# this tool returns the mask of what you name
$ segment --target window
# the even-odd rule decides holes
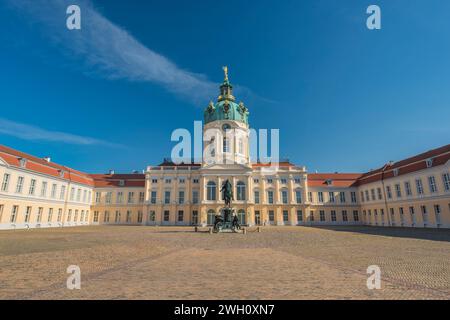
[[[199,179],[193,179],[193,183],[196,184],[200,183],[199,182]]]
[[[30,184],[29,191],[29,195],[34,195],[35,193],[36,180],[35,179],[31,179]]]
[[[442,175],[444,187],[446,191],[450,191],[450,174],[448,173],[446,173]]]
[[[171,184],[171,179],[165,179],[165,183],[167,184]]]
[[[134,192],[129,192],[128,195],[128,203],[134,203]]]
[[[75,197],[75,189],[76,188],[72,187],[70,193],[70,201],[74,201]],[[42,186],[42,190],[45,190],[44,185],[45,182],[43,182]],[[41,191],[41,196],[44,196],[42,195],[43,191]],[[101,194],[99,193],[98,193],[99,195]],[[99,198],[100,200],[100,197]]]
[[[93,222],[97,223],[98,221],[99,215],[99,211],[94,211],[94,213]]]
[[[313,222],[314,220],[314,211],[310,211],[309,220]]]
[[[268,202],[269,204],[273,204],[274,203],[273,192],[274,191],[268,191]]]
[[[405,191],[407,196],[411,196],[412,195],[411,186],[409,181],[408,181],[404,183],[405,187]]]
[[[171,197],[170,191],[165,191],[164,199],[164,203],[166,204],[170,204],[170,195]]]
[[[83,202],[86,203],[87,199],[87,190],[84,190],[83,193]]]
[[[357,202],[356,193],[357,192],[351,192],[351,201],[352,203],[356,203]],[[380,191],[381,193],[381,190]]]
[[[285,178],[280,178],[281,185],[282,184],[287,184],[287,179]]]
[[[185,184],[185,179],[183,178],[179,178],[179,183],[181,184]]]
[[[401,224],[403,227],[404,223],[404,211],[402,207],[400,207],[399,210]]]
[[[386,186],[387,197],[388,199],[392,199],[392,195],[391,188],[390,186]]]
[[[369,195],[369,191],[367,190],[365,190],[365,197],[367,202],[370,201]]]
[[[418,195],[422,195],[424,193],[423,188],[422,180],[419,178],[420,179],[416,179],[416,187],[417,193]]]
[[[153,178],[152,180],[152,184],[157,184],[158,180],[159,179]]]
[[[371,189],[371,197],[372,201],[375,201],[376,200],[375,191],[374,189]]]
[[[142,223],[143,218],[143,214],[142,211],[138,211],[137,221],[138,223]]]
[[[164,210],[164,221],[167,222],[169,221],[170,215],[170,211],[168,210]]]
[[[345,222],[349,221],[348,220],[347,210],[343,210],[342,213],[342,220]]]
[[[105,223],[109,223],[110,219],[110,215],[109,211],[105,211],[104,217],[104,221]]]
[[[308,200],[311,204],[313,201],[313,196],[312,192],[308,192]]]
[[[60,200],[64,200],[65,198],[65,194],[66,186],[61,186],[60,193]]]
[[[288,222],[289,220],[289,215],[287,210],[283,210],[283,222]]]
[[[216,200],[216,183],[212,181],[209,181],[207,184],[207,200],[214,201]]]
[[[42,218],[42,213],[44,212],[44,208],[40,207],[38,209],[38,214],[36,218],[36,222],[39,222],[37,223],[41,222]],[[72,212],[72,210],[69,210],[69,218],[70,220],[70,216]]]
[[[378,200],[382,200],[383,199],[382,195],[382,191],[381,188],[377,188]]]
[[[346,202],[345,193],[346,192],[340,192],[340,201],[341,203],[345,203]]]
[[[394,208],[390,208],[391,222],[392,225],[395,226],[395,215]]]
[[[185,192],[183,191],[179,191],[179,195],[178,200],[179,204],[184,204],[185,200]]]
[[[150,200],[151,204],[156,204],[157,198],[157,192],[155,191],[151,191],[151,198]]]
[[[4,205],[0,204],[0,221],[2,221],[3,209],[4,211]]]
[[[273,210],[269,210],[269,222],[274,222],[275,219],[274,212]]]
[[[325,212],[324,210],[320,210],[319,213],[320,217],[320,221],[323,222],[325,221]]]
[[[53,208],[49,208],[48,214],[48,218],[47,222],[51,222],[52,220],[53,212]]]
[[[10,220],[11,223],[15,223],[16,221],[19,207],[16,205],[15,204],[12,208],[12,210]]]
[[[51,194],[51,198],[56,198],[57,186],[56,184],[52,184]]]
[[[26,208],[25,217],[25,223],[27,223],[31,220],[30,219],[32,208],[31,206],[27,206]]]
[[[195,209],[192,213],[192,224],[197,225],[198,223],[198,211],[196,210]]]
[[[184,220],[184,212],[183,210],[179,210],[178,213],[178,222],[183,222]]]
[[[356,222],[360,221],[359,220],[359,212],[356,210],[354,210],[353,213],[353,220]]]
[[[259,191],[254,191],[254,198],[255,204],[259,204],[260,202],[260,196]]]
[[[62,209],[58,209],[57,222],[61,222],[62,214]]]
[[[433,176],[431,176],[428,178],[430,190],[431,193],[437,192],[436,182],[435,181],[435,177]]]
[[[246,200],[246,187],[244,182],[240,181],[237,184],[237,200]]]
[[[76,201],[79,202],[81,201],[81,189],[78,189],[77,192],[76,197]],[[108,203],[110,203],[109,201]]]
[[[395,186],[396,194],[397,198],[401,198],[402,194],[401,196],[401,188],[400,184],[395,184]]]
[[[199,192],[196,190],[194,190],[192,194],[192,203],[194,204],[198,204],[199,200]]]
[[[432,167],[433,163],[433,159],[428,159],[427,158],[426,163],[427,168],[428,168]]]
[[[364,202],[364,195],[363,191],[360,192],[361,202]]]
[[[260,183],[259,182],[259,179],[255,178],[254,180],[253,178],[253,182],[256,184]]]
[[[298,191],[295,191],[296,201],[297,204],[301,204],[302,202],[302,192],[300,190],[296,190]]]
[[[412,226],[414,226],[416,222],[415,217],[415,212],[414,207],[410,206],[409,209],[410,216],[411,220]]]
[[[2,188],[1,186],[1,191],[7,192],[8,190],[9,182],[10,178],[10,174],[5,173],[3,177]]]
[[[132,214],[131,211],[127,210],[126,221],[128,223],[130,223],[132,218]]]
[[[24,181],[24,177],[20,176],[19,175],[17,182],[16,189],[16,193],[22,193],[23,185]]]
[[[107,192],[106,195],[106,203],[109,204],[111,203],[112,199],[112,192]],[[78,194],[77,197],[78,199]]]
[[[294,178],[294,183],[299,184],[301,183],[301,178],[297,177]]]
[[[297,222],[301,222],[303,221],[303,217],[302,210],[297,210]]]
[[[428,223],[428,216],[427,209],[425,205],[422,205],[421,208],[422,217],[424,225],[425,227]]]
[[[149,210],[148,217],[148,221],[152,222],[156,221],[156,216],[155,211],[151,210],[150,212]]]
[[[437,226],[440,226],[441,222],[441,210],[440,205],[434,205],[434,209],[436,222]]]
[[[119,223],[121,219],[121,215],[120,211],[116,211],[115,214],[115,223]]]
[[[96,192],[95,195],[95,201],[96,203],[100,203],[101,195],[101,193],[100,192]],[[72,199],[72,195],[73,187],[71,193],[71,197]]]
[[[273,183],[273,179],[271,178],[267,178],[267,182],[268,184],[272,184]]]
[[[318,201],[319,203],[323,203],[323,192],[318,192]]]
[[[241,137],[238,142],[238,153],[243,154],[244,154],[244,147],[243,140]]]
[[[288,204],[288,191],[286,190],[282,190],[281,193],[282,203],[284,204]]]
[[[119,204],[123,202],[123,192],[119,192],[117,193],[116,202]]]
[[[335,197],[334,192],[329,192],[329,201],[330,203],[334,203],[335,201]]]
[[[230,152],[230,149],[229,142],[228,138],[224,137],[223,140],[223,152],[226,153]]]
[[[335,222],[337,221],[336,212],[335,210],[331,210],[331,219],[334,223]]]

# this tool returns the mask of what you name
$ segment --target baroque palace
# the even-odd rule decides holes
[[[233,206],[242,225],[365,225],[396,227],[450,228],[450,144],[397,162],[387,163],[378,169],[365,173],[308,173],[305,167],[295,165],[287,161],[274,164],[251,163],[249,152],[249,135],[248,110],[243,103],[236,103],[226,71],[216,104],[211,102],[204,112],[204,143],[210,157],[200,163],[180,164],[165,161],[158,166],[149,166],[143,174],[117,174],[111,171],[107,174],[88,174],[51,162],[49,158],[40,158],[0,145],[0,229],[38,228],[106,224],[175,225],[211,225],[215,215],[224,205],[219,192],[223,182],[228,179],[232,183],[234,196]],[[221,133],[231,129],[237,133],[232,139]]]

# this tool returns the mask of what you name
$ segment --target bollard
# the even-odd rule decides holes
[[[247,234],[247,228],[243,228],[243,234]]]
[[[196,231],[194,232],[198,232],[198,227],[196,225],[194,230]]]
[[[257,232],[260,233],[261,232],[261,228],[259,225],[257,228]]]
[[[211,228],[209,228],[209,233],[212,234],[213,233],[213,229]]]

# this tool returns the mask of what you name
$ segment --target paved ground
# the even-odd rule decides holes
[[[368,227],[347,227],[319,228],[297,227],[266,227],[261,233],[251,232],[245,234],[222,234],[194,233],[192,228],[113,226],[105,226],[21,231],[0,231],[0,299],[430,299],[450,299],[450,231],[440,230],[385,229]],[[366,284],[367,277],[366,270],[369,265],[377,265],[381,268],[382,290],[368,290]],[[66,289],[67,269],[68,265],[79,265],[81,269],[81,290],[70,290]]]

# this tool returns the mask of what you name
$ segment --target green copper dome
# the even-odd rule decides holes
[[[248,125],[248,117],[249,113],[247,109],[241,101],[238,105],[235,101],[235,98],[232,94],[232,88],[233,88],[228,79],[228,71],[227,67],[224,67],[225,77],[224,81],[220,87],[220,94],[218,98],[216,103],[211,102],[205,110],[204,113],[204,120],[205,124],[215,121],[220,120],[230,120],[239,121],[244,123]]]

